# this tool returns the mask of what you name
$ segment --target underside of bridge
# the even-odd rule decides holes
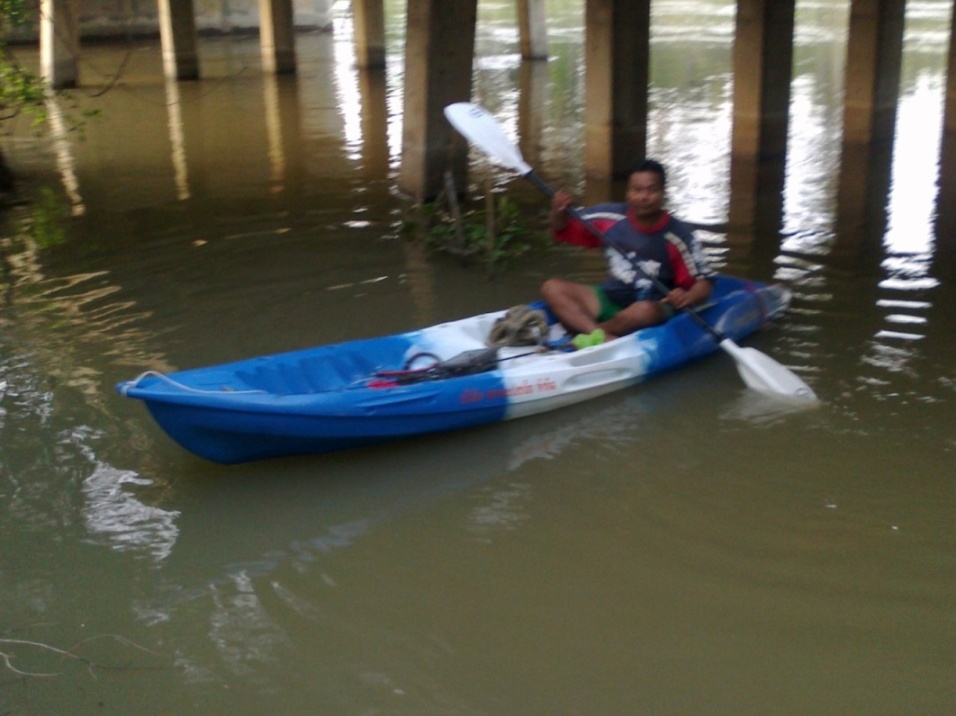
[[[731,178],[735,200],[729,215],[730,239],[746,242],[756,232],[775,228],[782,214],[781,198],[787,150],[796,0],[737,0],[733,61],[734,99]],[[442,192],[445,172],[452,170],[457,186],[467,186],[467,145],[451,131],[441,112],[447,103],[470,100],[478,0],[408,0],[405,61],[406,68],[400,189],[421,200]],[[646,149],[652,0],[584,0],[586,84],[584,165],[592,196],[607,196],[615,191],[616,181]],[[844,152],[840,186],[843,207],[865,206],[879,193],[888,169],[884,160],[894,135],[905,21],[906,0],[851,0],[845,77]],[[54,88],[77,85],[80,31],[77,0],[42,0],[40,43],[43,75]],[[165,74],[169,79],[188,80],[200,78],[193,0],[158,0],[158,15]],[[264,72],[291,73],[296,70],[293,0],[259,0],[259,24]],[[368,72],[385,66],[384,0],[352,0],[357,65]],[[522,61],[529,66],[547,58],[547,23],[544,0],[517,0]],[[956,52],[951,38],[945,118],[944,157],[956,154]],[[848,237],[861,233],[853,228],[860,214],[851,210],[840,219]],[[941,197],[955,194],[951,171],[944,173]]]

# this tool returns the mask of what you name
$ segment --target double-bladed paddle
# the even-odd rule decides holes
[[[709,324],[696,311],[678,308],[716,340],[718,344],[735,362],[739,374],[748,387],[766,394],[809,403],[819,401],[811,388],[790,370],[768,356],[752,348],[739,346],[730,338]],[[454,128],[495,162],[516,172],[533,183],[551,198],[556,192],[536,174],[531,166],[525,162],[518,147],[508,137],[493,115],[479,105],[468,103],[455,103],[446,107],[444,113]],[[610,244],[606,235],[583,217],[578,209],[571,207],[569,213],[596,234],[606,244]],[[648,278],[664,293],[669,292],[659,280],[643,271],[636,262],[632,261],[635,269]]]

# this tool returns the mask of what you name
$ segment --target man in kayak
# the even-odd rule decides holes
[[[629,173],[625,203],[605,203],[582,210],[580,214],[603,234],[603,239],[568,213],[574,198],[566,191],[557,191],[552,200],[550,222],[555,241],[592,248],[604,246],[608,265],[607,276],[600,285],[586,285],[559,278],[550,278],[542,284],[541,293],[548,306],[569,332],[576,335],[572,342],[579,348],[595,345],[665,321],[677,310],[695,306],[706,300],[712,291],[711,270],[691,229],[664,209],[666,181],[665,169],[659,162],[647,159]],[[649,276],[656,277],[668,292],[659,290]]]

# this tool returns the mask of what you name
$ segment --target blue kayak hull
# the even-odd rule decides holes
[[[586,350],[537,352],[530,348],[501,348],[496,366],[474,374],[406,382],[392,377],[418,355],[444,360],[484,347],[490,329],[505,311],[498,311],[391,336],[340,343],[163,375],[149,372],[116,386],[121,394],[144,401],[154,419],[173,440],[196,455],[218,463],[236,463],[285,456],[347,450],[411,436],[473,427],[548,411],[619,390],[719,350],[716,340],[687,316],[680,314],[666,323]],[[699,315],[734,341],[742,339],[785,311],[791,295],[784,287],[719,276],[710,304]]]

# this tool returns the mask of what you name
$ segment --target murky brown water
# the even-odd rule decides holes
[[[169,88],[162,80],[156,44],[89,48],[79,103],[103,111],[79,138],[34,140],[22,124],[1,142],[33,190],[46,185],[65,200],[42,199],[32,234],[19,228],[30,207],[17,208],[3,234],[0,327],[0,655],[0,713],[310,714],[951,714],[956,708],[953,650],[956,564],[954,270],[939,260],[936,207],[946,3],[913,3],[890,188],[862,214],[838,200],[841,3],[802,5],[781,254],[770,259],[729,248],[725,235],[705,234],[717,263],[733,272],[792,281],[798,300],[786,319],[749,342],[804,375],[825,401],[817,411],[789,413],[744,391],[732,365],[721,356],[600,402],[517,422],[353,453],[222,468],[189,457],[159,432],[140,405],[114,395],[113,384],[149,368],[182,368],[411,327],[525,301],[552,272],[587,276],[599,266],[567,251],[531,259],[493,278],[397,238],[402,205],[392,188],[401,122],[400,11],[390,13],[391,67],[385,75],[362,76],[351,67],[347,19],[340,17],[335,35],[302,35],[298,78],[263,78],[254,39],[203,40],[204,81]],[[672,204],[692,221],[721,223],[729,208],[729,46],[733,21],[726,4],[660,2],[655,9],[653,152],[673,168]],[[553,61],[529,71],[515,55],[510,3],[483,3],[478,99],[518,127],[518,93],[551,78],[523,146],[546,178],[579,183],[580,5],[554,3]],[[876,227],[855,250],[838,227],[845,216]],[[95,86],[126,61],[122,82],[98,98]],[[73,649],[84,662],[45,648]],[[533,208],[534,194],[514,187]]]

